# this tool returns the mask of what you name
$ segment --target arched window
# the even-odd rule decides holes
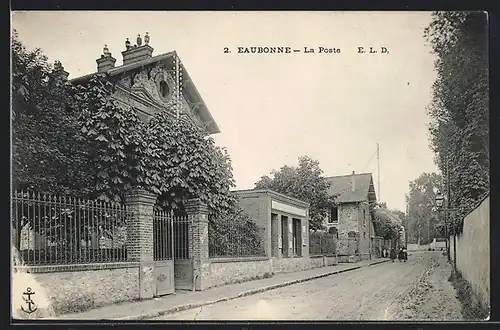
[[[159,88],[161,96],[165,98],[169,96],[170,92],[170,89],[167,83],[163,80],[159,82]]]

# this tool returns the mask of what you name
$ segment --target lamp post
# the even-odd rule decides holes
[[[448,233],[447,218],[447,214],[445,214],[445,220],[444,218],[445,226],[445,238],[446,250],[448,261],[450,261],[449,241],[448,240],[449,238]],[[441,192],[438,191],[435,198],[436,205],[439,211],[439,213],[440,215],[443,208],[444,198],[441,193]]]

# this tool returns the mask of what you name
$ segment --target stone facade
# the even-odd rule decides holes
[[[370,259],[371,255],[374,233],[373,223],[371,214],[369,204],[365,202],[354,202],[352,203],[344,203],[339,206],[339,220],[335,227],[337,229],[338,237],[338,242],[337,253],[340,255],[359,255],[362,260]],[[351,238],[348,237],[351,233]]]
[[[372,259],[373,255],[373,247],[375,236],[373,224],[373,217],[371,207],[376,201],[376,197],[371,173],[367,173],[355,174],[354,172],[350,175],[346,175],[326,178],[330,185],[329,194],[335,197],[337,205],[337,215],[334,222],[334,215],[329,215],[328,219],[325,219],[325,224],[327,228],[335,228],[338,238],[338,243],[337,252],[341,261],[360,260]],[[335,208],[331,210],[334,212]]]
[[[373,224],[368,203],[362,202],[355,203],[345,203],[340,205],[339,210],[339,222],[335,227],[338,233],[338,255],[346,255],[359,254],[362,260],[369,259],[371,254],[372,237],[374,237],[374,233]],[[355,234],[349,241],[349,233]]]

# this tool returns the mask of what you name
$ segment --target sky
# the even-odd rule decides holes
[[[14,12],[11,17],[12,28],[16,29],[23,44],[29,48],[41,48],[51,62],[59,60],[70,74],[70,79],[96,71],[96,61],[106,44],[117,61],[116,66],[121,65],[125,39],[135,42],[137,34],[149,33],[155,56],[175,49],[222,132],[213,136],[219,146],[226,147],[231,157],[237,189],[253,188],[260,177],[286,165],[296,165],[299,156],[307,155],[318,160],[325,176],[372,172],[378,199],[390,208],[405,210],[405,198],[410,182],[422,173],[437,171],[429,145],[427,106],[431,98],[431,87],[436,77],[433,65],[435,59],[423,37],[423,30],[430,22],[430,12],[200,12],[148,12],[64,11],[34,12]],[[303,51],[290,54],[238,54],[237,47],[282,46]],[[376,54],[358,54],[358,47],[374,47]],[[339,53],[317,53],[318,47],[341,49]],[[380,147],[378,168],[376,154],[377,142]],[[315,53],[304,53],[304,47],[315,49]],[[380,47],[385,47],[389,53],[381,54]],[[223,53],[226,46],[232,53]]]

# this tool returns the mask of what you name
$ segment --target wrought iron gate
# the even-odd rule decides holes
[[[174,253],[173,216],[170,214],[160,209],[155,209],[153,223],[153,238],[154,262],[155,294],[156,297],[174,293],[175,289],[174,274]]]

